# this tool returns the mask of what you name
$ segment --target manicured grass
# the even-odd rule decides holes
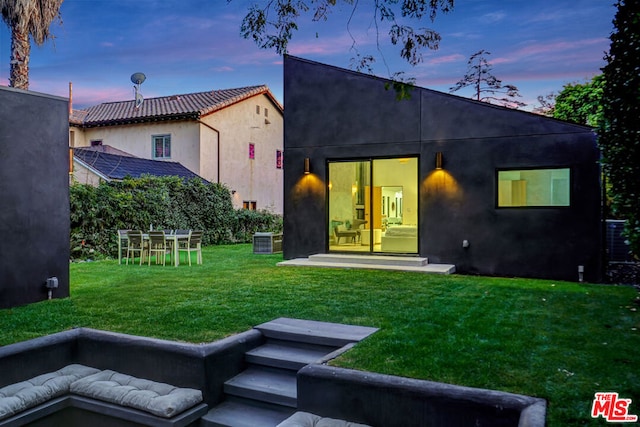
[[[548,399],[549,426],[606,425],[602,419],[592,420],[589,413],[595,391],[615,391],[632,400],[631,413],[640,415],[640,324],[638,292],[632,287],[582,284],[552,281],[494,278],[455,275],[443,276],[401,272],[275,267],[282,255],[254,255],[250,245],[205,247],[203,265],[173,267],[120,265],[114,260],[71,264],[71,298],[44,302],[0,312],[0,346],[79,326],[189,342],[207,342],[250,329],[254,325],[283,316],[377,327],[381,330],[332,363],[345,367],[456,384],[521,393]]]

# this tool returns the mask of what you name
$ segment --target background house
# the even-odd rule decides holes
[[[398,101],[390,81],[286,55],[284,63],[285,130],[284,235],[283,258],[292,259],[327,252],[357,252],[361,254],[402,254],[426,257],[432,263],[454,264],[458,273],[597,281],[602,278],[602,236],[599,154],[593,129],[522,111],[505,108],[418,87],[411,89],[410,99]]]
[[[82,110],[73,110],[69,120],[70,125],[69,146],[76,147],[107,145],[142,159],[176,162],[208,181],[223,183],[232,191],[235,208],[266,209],[282,214],[283,152],[283,109],[266,86],[252,86],[234,89],[229,89],[145,99],[138,109],[134,100],[104,103]]]

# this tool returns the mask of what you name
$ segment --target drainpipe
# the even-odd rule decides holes
[[[220,183],[220,131],[199,119],[196,119],[197,122],[217,133],[217,183]]]
[[[68,109],[69,117],[71,118],[73,110],[73,106],[72,91],[72,82],[69,82],[69,94]]]

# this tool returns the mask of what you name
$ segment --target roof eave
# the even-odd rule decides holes
[[[91,121],[83,123],[81,127],[85,128],[102,127],[136,124],[171,121],[192,120],[197,120],[201,117],[199,112],[192,112],[190,113],[159,115],[127,118],[99,121]]]

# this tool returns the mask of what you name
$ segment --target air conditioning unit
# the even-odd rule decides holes
[[[630,252],[630,245],[624,236],[621,235],[624,228],[625,222],[624,220],[606,220],[606,249],[609,262],[633,262],[634,260]]]
[[[282,252],[282,245],[283,235],[282,233],[262,232],[258,232],[253,235],[253,254],[271,254],[275,253]]]

